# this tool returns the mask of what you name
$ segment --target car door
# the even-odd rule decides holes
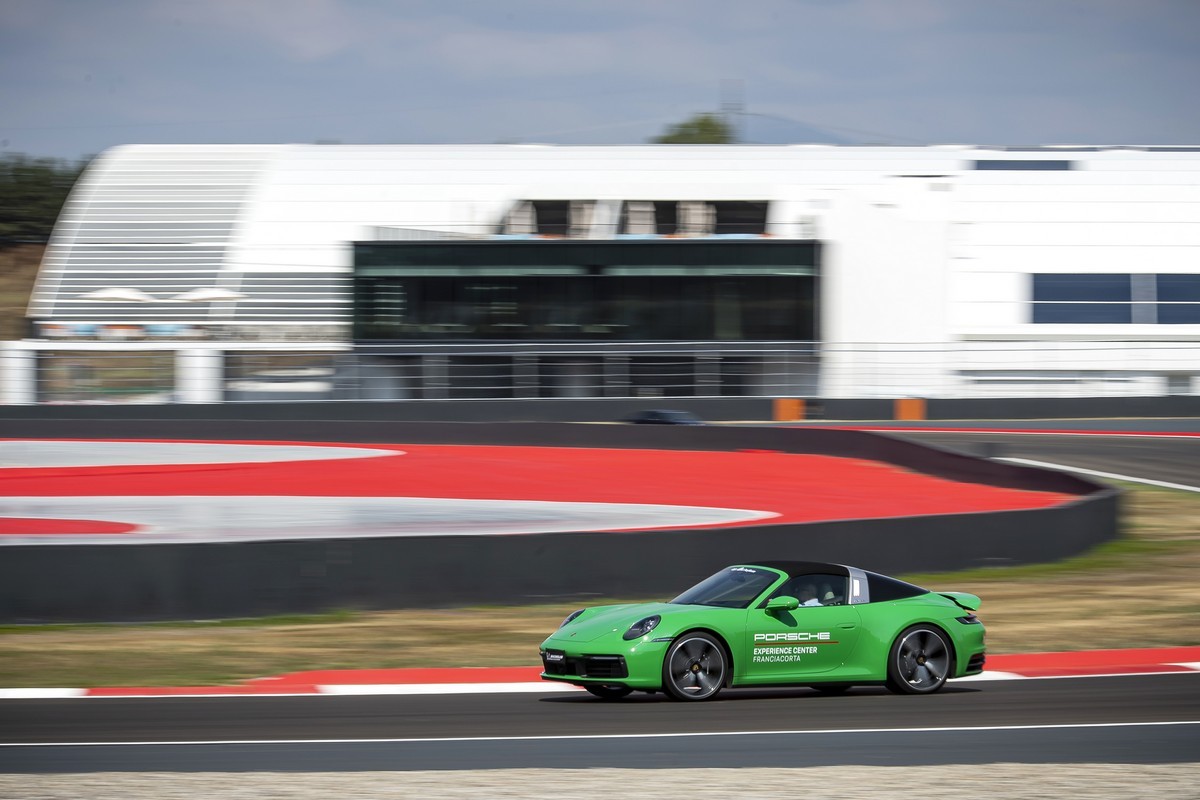
[[[769,599],[796,598],[797,604],[811,581],[822,596],[805,601],[811,604],[787,608],[767,608],[767,602],[760,603],[747,611],[745,649],[741,661],[745,668],[739,671],[744,683],[769,683],[801,680],[806,676],[830,672],[845,663],[858,641],[861,631],[861,619],[858,607],[846,604],[846,576],[813,574],[786,581]]]

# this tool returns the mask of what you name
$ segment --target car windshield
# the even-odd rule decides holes
[[[670,602],[674,604],[701,605],[728,608],[747,608],[768,587],[780,577],[777,573],[767,570],[741,566],[735,566],[717,573],[691,588]]]

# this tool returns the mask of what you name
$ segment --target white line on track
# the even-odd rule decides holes
[[[896,728],[855,728],[833,729],[737,731],[692,731],[657,733],[453,737],[297,739],[93,742],[32,742],[0,743],[0,749],[7,747],[84,747],[230,745],[395,744],[552,741],[572,740],[583,741],[634,739],[640,740],[734,736],[774,736],[787,735],[800,736],[842,734],[868,734],[968,732],[988,732],[1166,727],[1175,726],[1200,726],[1200,719],[1167,721],[1045,724],[985,726],[952,726]]]
[[[1191,432],[1141,432],[1070,430],[1021,430],[974,428],[957,428],[953,429],[935,428],[859,428],[854,430],[877,433],[963,434],[985,434],[1021,436],[1067,436],[1090,437],[1114,437],[1164,439],[1198,439],[1197,433]]]
[[[1052,469],[1103,478],[1151,485],[1166,488],[1194,492],[1200,492],[1200,487],[1193,486],[1094,470],[1059,464],[1015,457],[1002,457],[994,460],[1030,466]]]
[[[450,684],[350,685],[317,685],[318,694],[331,695],[434,695],[525,692],[530,693],[548,693],[570,691],[582,691],[581,687],[553,682],[538,683]],[[1158,671],[1046,675],[1029,676],[1014,672],[990,671],[975,675],[950,679],[951,684],[996,681],[1062,679],[1077,679],[1099,677],[1128,677],[1185,674],[1200,674],[1200,662],[1169,665],[1198,671],[1193,673],[1179,671],[1163,672]],[[740,686],[735,689],[754,689],[754,686]]]
[[[510,683],[410,684],[364,684],[320,685],[316,688],[320,694],[350,696],[357,695],[435,695],[495,693],[548,693],[583,690],[573,685],[545,683]]]
[[[7,699],[61,699],[86,697],[87,689],[77,688],[0,688],[0,700]]]

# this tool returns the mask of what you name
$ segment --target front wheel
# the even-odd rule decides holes
[[[587,684],[583,688],[593,695],[603,700],[619,700],[631,694],[633,690],[629,687],[617,685],[607,685]]]
[[[953,660],[951,647],[944,633],[933,625],[919,624],[904,630],[893,644],[889,652],[887,668],[887,688],[896,693],[923,694],[935,692],[942,688],[949,676]]]
[[[714,637],[704,633],[697,632],[683,635],[676,640],[667,651],[663,668],[663,684],[667,695],[678,700],[709,700],[718,693],[725,683],[727,667],[724,649]]]

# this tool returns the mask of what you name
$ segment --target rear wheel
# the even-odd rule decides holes
[[[895,693],[922,694],[935,692],[942,688],[949,676],[953,659],[951,647],[945,634],[935,626],[920,623],[903,631],[893,644],[889,652],[887,670],[887,687]]]
[[[727,661],[723,647],[715,638],[705,633],[696,632],[685,634],[678,638],[667,651],[663,668],[663,683],[666,693],[674,699],[683,700],[703,700],[712,698],[720,691],[726,681]]]
[[[633,690],[629,687],[618,685],[607,685],[587,684],[583,688],[593,695],[603,700],[616,700],[621,699],[629,695]]]

